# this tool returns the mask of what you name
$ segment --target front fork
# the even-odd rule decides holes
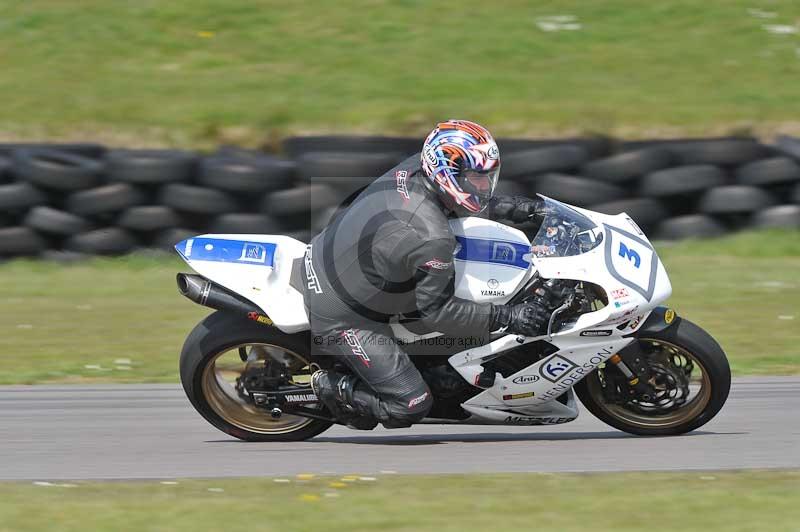
[[[644,356],[638,337],[645,336],[649,333],[656,333],[678,325],[680,320],[675,311],[667,307],[659,306],[652,311],[642,326],[633,335],[635,340],[610,358],[609,361],[615,365],[625,377],[629,385],[628,392],[630,398],[637,397],[649,402],[657,393],[653,385],[654,377],[651,369]]]
[[[627,391],[630,399],[638,397],[646,401],[651,400],[655,395],[655,390],[651,383],[652,379],[651,372],[649,366],[645,360],[639,340],[635,340],[609,358],[609,362],[615,365],[625,377],[629,385]]]

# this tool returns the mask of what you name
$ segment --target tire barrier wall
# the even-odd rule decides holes
[[[285,233],[305,241],[324,227],[337,208],[373,179],[419,149],[422,139],[370,137],[298,137],[285,140],[282,155],[225,147],[210,155],[178,150],[118,150],[90,144],[0,144],[0,258],[31,255],[64,261],[89,255],[118,255],[142,248],[169,250],[178,241],[199,233]],[[499,192],[532,196],[536,192],[613,215],[625,211],[654,238],[670,240],[710,237],[745,228],[777,227],[800,228],[800,138],[780,137],[774,144],[763,144],[750,137],[621,142],[605,138],[584,138],[557,140],[499,139],[503,163]]]

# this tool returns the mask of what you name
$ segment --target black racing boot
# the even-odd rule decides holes
[[[377,421],[368,416],[361,415],[347,402],[352,396],[352,390],[356,377],[326,370],[317,370],[312,374],[310,382],[312,389],[317,396],[330,411],[334,418],[351,428],[362,430],[371,430],[377,425]]]

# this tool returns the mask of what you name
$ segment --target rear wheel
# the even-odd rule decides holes
[[[612,427],[635,435],[676,435],[691,431],[707,423],[720,411],[728,396],[731,380],[729,365],[724,353],[716,341],[701,328],[686,320],[682,320],[670,327],[658,332],[644,332],[638,340],[652,373],[651,383],[656,391],[655,397],[629,397],[627,381],[615,366],[607,363],[593,372],[575,386],[578,397],[590,412]]]
[[[227,434],[246,441],[300,441],[317,435],[331,426],[330,422],[287,414],[274,419],[266,409],[255,405],[244,386],[245,379],[278,365],[288,376],[291,385],[310,387],[309,381],[313,368],[308,337],[302,334],[288,335],[274,328],[226,312],[215,312],[198,324],[186,340],[181,356],[180,366],[181,380],[185,391],[194,408],[210,423]]]

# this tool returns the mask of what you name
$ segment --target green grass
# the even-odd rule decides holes
[[[131,257],[116,259],[98,259],[67,266],[42,262],[21,260],[0,264],[0,384],[60,382],[176,382],[178,358],[184,338],[198,321],[210,311],[178,295],[173,275],[189,269],[178,258]],[[658,246],[672,281],[674,293],[668,302],[677,312],[706,328],[726,350],[735,374],[800,374],[800,261],[800,235],[796,232],[764,232],[738,235],[718,240]],[[120,359],[130,359],[130,364],[114,363]]]
[[[445,531],[480,530],[637,531],[641,530],[726,531],[796,531],[800,513],[800,473],[788,471],[746,472],[636,473],[616,474],[530,474],[417,476],[385,476],[372,480],[344,482],[334,477],[277,483],[270,479],[180,481],[174,485],[163,485],[156,481],[95,483],[76,483],[71,487],[0,483],[0,532],[113,530],[120,531],[274,530],[279,531],[338,530]]]
[[[716,338],[728,355],[735,374],[800,374],[800,239],[800,231],[748,233],[711,241],[684,242],[671,247],[657,246],[672,283],[674,293],[668,302],[681,315],[699,324]]]
[[[0,383],[33,383],[51,381],[176,382],[178,358],[184,338],[196,323],[211,310],[192,303],[178,294],[174,274],[190,270],[180,259],[130,256],[116,259],[95,259],[81,264],[63,265],[38,261],[20,260],[0,265],[0,348],[4,362],[0,368]],[[117,359],[129,359],[131,364],[114,364]],[[86,365],[99,365],[102,369],[86,369]]]
[[[423,134],[435,121],[456,116],[482,121],[499,135],[552,134],[587,131],[637,135],[742,131],[752,127],[798,129],[800,106],[794,81],[800,74],[800,34],[771,34],[763,25],[796,25],[800,19],[800,3],[793,0],[701,2],[678,0],[647,2],[636,0],[531,2],[518,0],[504,2],[400,0],[347,0],[343,2],[295,2],[223,0],[109,2],[105,0],[5,0],[0,7],[0,54],[3,58],[3,81],[0,85],[0,130],[5,138],[81,138],[116,143],[208,145],[222,140],[257,143],[300,132],[381,132]],[[579,31],[545,32],[537,25],[545,16],[575,16]],[[772,18],[760,18],[751,11],[756,6],[775,14]]]

